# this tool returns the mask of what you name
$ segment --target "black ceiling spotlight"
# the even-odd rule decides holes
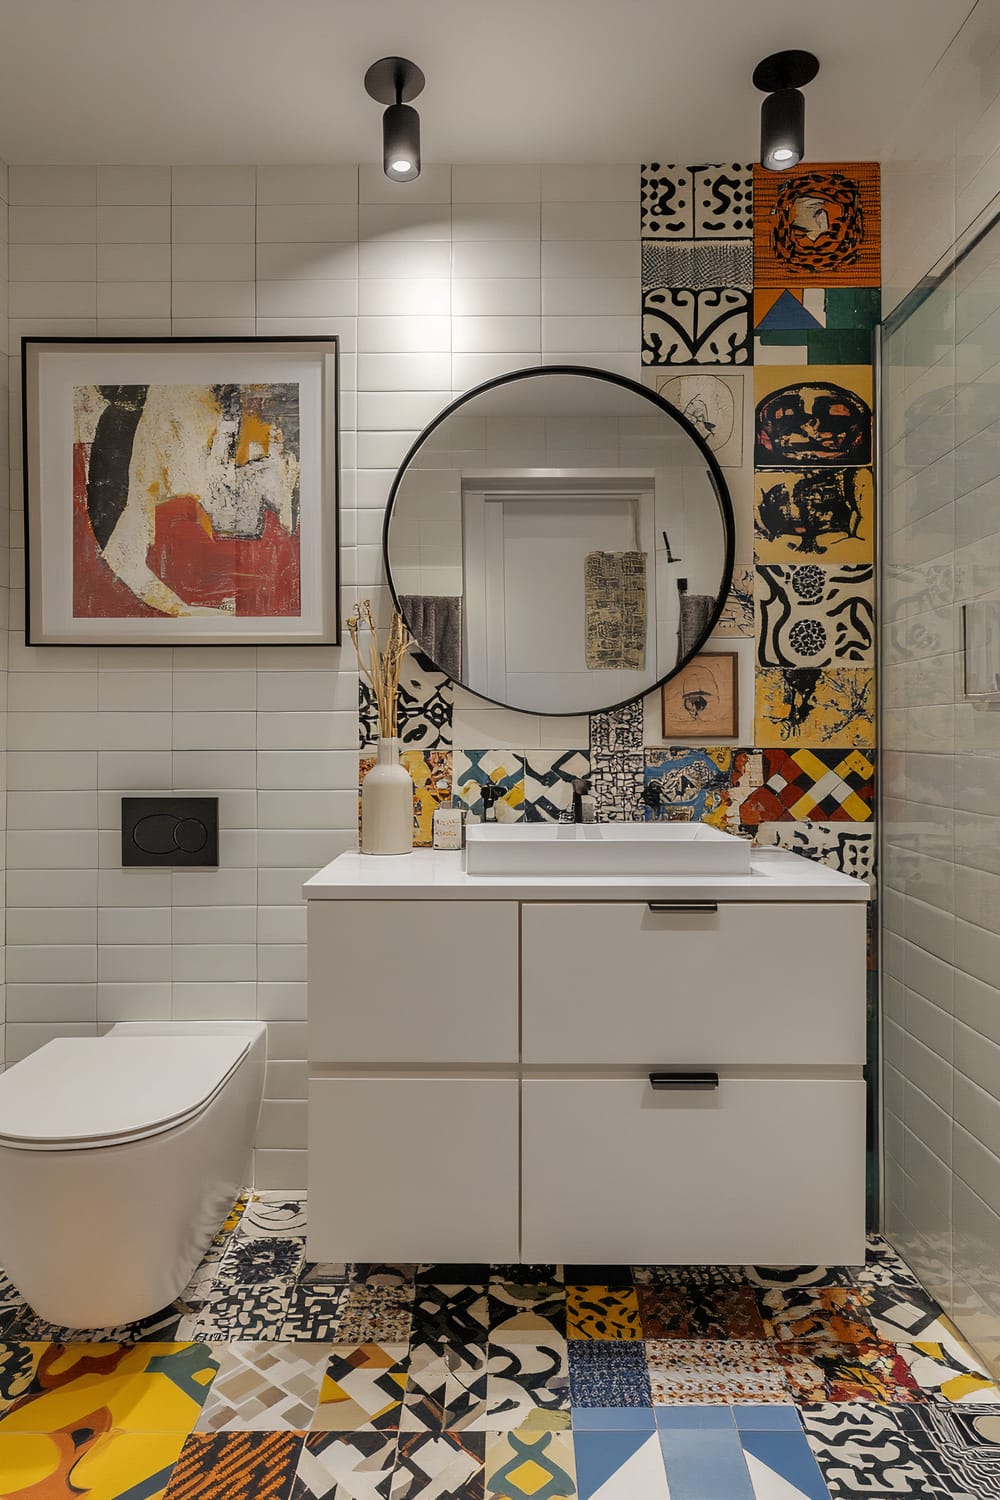
[[[412,181],[418,177],[421,169],[420,148],[420,124],[418,112],[407,103],[420,94],[425,84],[424,74],[413,62],[401,57],[385,57],[373,63],[366,73],[363,83],[370,96],[387,106],[382,117],[383,167],[386,176],[395,181]]]
[[[814,78],[819,70],[819,62],[813,54],[800,50],[788,50],[771,55],[758,64],[753,73],[753,85],[767,95],[761,107],[761,133],[760,162],[766,168],[773,171],[786,170],[801,161],[805,153],[804,116],[804,97],[799,90]]]

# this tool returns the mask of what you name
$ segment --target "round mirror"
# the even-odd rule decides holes
[[[683,414],[654,393],[624,378],[595,369],[555,366],[526,369],[479,386],[445,409],[415,442],[394,480],[385,522],[385,560],[392,593],[420,650],[451,678],[486,699],[523,711],[557,715],[602,711],[634,699],[671,677],[702,645],[721,612],[731,577],[733,548],[732,508],[722,475],[702,433],[711,430],[711,415],[692,403]]]

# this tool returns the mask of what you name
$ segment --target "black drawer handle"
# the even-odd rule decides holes
[[[671,1071],[667,1072],[651,1072],[648,1076],[653,1090],[711,1090],[719,1087],[719,1073],[711,1071],[698,1072]]]
[[[650,912],[658,914],[671,913],[715,914],[718,910],[718,903],[711,901],[700,902],[696,901],[680,901],[676,902],[662,901],[648,901],[647,906]]]

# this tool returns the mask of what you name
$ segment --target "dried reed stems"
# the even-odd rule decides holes
[[[370,684],[375,696],[378,709],[380,736],[390,738],[397,737],[397,711],[399,679],[404,656],[413,643],[401,614],[397,610],[393,612],[384,649],[380,649],[379,634],[375,623],[370,600],[366,600],[356,606],[346,622],[357,657],[361,674]],[[365,629],[371,636],[367,664],[362,651],[361,637]]]

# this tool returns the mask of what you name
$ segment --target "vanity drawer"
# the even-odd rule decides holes
[[[308,1190],[310,1203],[307,1248],[308,1259],[321,1261],[446,1262],[512,1262],[518,1260],[518,1083],[516,1078],[365,1078],[312,1078],[309,1088]]]
[[[308,1041],[310,1058],[317,1063],[398,1064],[414,1065],[511,1063],[518,1059],[518,907],[514,902],[478,901],[310,901],[308,913]]]
[[[640,1264],[860,1264],[864,1259],[865,1169],[865,1083],[858,1081],[723,1078],[716,1090],[656,1093],[647,1078],[525,1080],[522,1096],[522,1260],[529,1262],[559,1261]]]
[[[646,902],[613,903],[530,903],[522,909],[523,1060],[528,1063],[653,1065],[662,1060],[691,1065],[861,1064],[865,1058],[865,904],[720,902],[715,910],[700,913],[689,906],[657,913]]]

